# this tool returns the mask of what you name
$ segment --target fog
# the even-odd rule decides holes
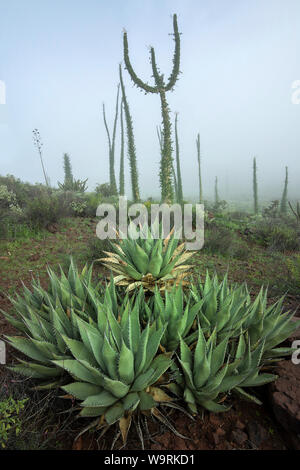
[[[167,94],[173,120],[177,111],[184,198],[198,198],[196,138],[198,131],[201,137],[202,173],[205,198],[213,198],[215,176],[218,176],[220,198],[225,199],[250,199],[252,192],[252,157],[257,159],[259,196],[268,199],[281,198],[286,165],[289,169],[289,198],[300,198],[300,108],[293,83],[300,79],[300,0],[215,0],[211,1],[185,0],[144,1],[130,0],[54,0],[48,1],[0,0],[0,79],[6,84],[6,104],[0,104],[0,175],[13,174],[25,181],[43,182],[43,175],[38,155],[32,141],[32,130],[38,127],[44,146],[44,163],[52,185],[63,180],[62,154],[66,152],[70,154],[75,178],[88,179],[88,190],[109,180],[108,145],[101,110],[104,101],[110,129],[113,123],[118,77],[118,65],[122,60],[122,30],[127,29],[131,61],[136,72],[144,81],[152,82],[148,45],[154,46],[160,71],[167,77],[171,73],[173,51],[172,28],[172,14],[177,13],[181,39],[181,73],[174,91]],[[131,82],[125,70],[123,74],[134,127],[142,197],[159,195],[158,175],[160,156],[156,128],[161,122],[159,95],[141,93]],[[115,170],[118,181],[120,135],[118,126]],[[126,193],[131,196],[128,162],[126,157]]]

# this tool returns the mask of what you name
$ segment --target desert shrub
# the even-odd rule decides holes
[[[231,247],[229,251],[229,255],[237,259],[244,260],[248,259],[251,254],[251,251],[247,243],[242,239],[235,235]]]
[[[102,184],[98,184],[95,189],[95,192],[100,195],[106,198],[109,197],[114,196],[115,194],[113,187],[112,189],[109,183],[104,183]]]
[[[247,242],[240,238],[238,234],[231,228],[228,228],[227,224],[210,223],[205,231],[205,237],[204,246],[203,250],[208,253],[213,254],[217,253],[222,255],[226,257],[229,256],[243,260],[248,258],[250,254],[250,249],[248,246]]]
[[[262,213],[263,217],[272,218],[278,218],[280,214],[280,204],[279,200],[273,200],[267,207],[263,209]]]
[[[66,206],[65,201],[60,195],[59,193],[49,193],[43,190],[38,197],[29,202],[24,210],[24,214],[28,223],[32,226],[40,228],[45,228],[51,224],[57,223],[64,217],[69,214],[69,208]]]
[[[85,195],[86,207],[84,213],[85,217],[96,217],[97,206],[98,207],[101,202],[102,204],[103,197],[99,194],[95,192],[90,192],[92,193],[88,193]]]
[[[299,296],[300,294],[300,255],[296,255],[291,259],[289,259],[286,261],[288,268],[289,275],[287,281],[287,286],[290,292]]]
[[[22,208],[26,206],[28,202],[40,195],[41,191],[53,191],[52,189],[48,188],[44,185],[40,184],[34,184],[23,182],[19,179],[15,178],[13,175],[1,176],[0,174],[0,185],[4,185],[7,186],[8,190],[14,193],[16,198],[17,204]]]
[[[75,200],[70,203],[70,207],[72,212],[72,215],[79,216],[84,216],[87,208],[87,201],[78,199],[80,200],[75,201]]]
[[[266,219],[258,222],[251,228],[252,232],[252,238],[260,244],[265,247],[273,251],[278,251],[282,252],[289,251],[296,251],[300,249],[300,240],[298,231],[293,227],[292,223],[289,225],[279,220]]]

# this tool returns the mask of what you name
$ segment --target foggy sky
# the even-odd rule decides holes
[[[148,45],[154,46],[160,71],[168,77],[171,71],[173,50],[172,29],[172,14],[177,13],[181,39],[181,74],[173,93],[166,94],[174,120],[174,111],[179,112],[178,125],[184,197],[198,197],[196,138],[198,131],[201,136],[202,174],[205,199],[213,196],[215,176],[218,176],[220,198],[252,197],[252,159],[257,158],[259,191],[262,196],[280,197],[283,185],[285,166],[289,167],[290,178],[289,195],[300,200],[300,106],[292,103],[292,83],[300,78],[300,0],[147,0],[43,0],[0,0],[0,79],[6,83],[6,105],[0,105],[0,174],[13,174],[25,181],[42,182],[43,176],[39,158],[32,140],[32,130],[38,127],[44,146],[44,163],[52,185],[63,180],[62,154],[66,152],[70,154],[75,178],[88,178],[89,190],[109,180],[108,147],[102,116],[102,102],[105,102],[108,124],[112,128],[118,79],[118,65],[122,60],[122,30],[127,29],[131,61],[136,72],[145,81],[152,82]],[[159,195],[158,176],[160,158],[156,127],[161,121],[159,95],[141,93],[131,82],[125,70],[123,74],[134,126],[141,191],[143,197]],[[118,182],[120,137],[118,126],[116,153],[116,176]],[[126,193],[131,196],[128,163],[126,155]]]

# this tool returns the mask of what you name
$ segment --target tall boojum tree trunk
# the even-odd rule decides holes
[[[155,83],[155,86],[151,86],[141,80],[136,74],[130,62],[127,35],[125,31],[123,37],[124,59],[126,68],[134,84],[146,93],[155,93],[160,95],[162,118],[162,136],[163,148],[160,167],[160,176],[161,196],[162,202],[168,203],[172,203],[174,195],[172,177],[173,167],[172,146],[171,131],[170,112],[166,98],[166,92],[172,90],[178,78],[180,63],[180,36],[177,23],[177,15],[173,15],[173,24],[175,47],[173,59],[173,68],[167,83],[164,80],[164,75],[160,73],[157,67],[154,48],[152,46],[150,51],[152,70]]]

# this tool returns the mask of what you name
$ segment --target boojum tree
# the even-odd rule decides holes
[[[197,151],[198,166],[199,178],[199,201],[201,205],[203,202],[203,190],[202,185],[201,166],[201,162],[200,143],[200,135],[198,132],[196,141]]]
[[[68,186],[72,185],[73,181],[72,167],[71,165],[70,156],[66,153],[64,153],[63,157],[64,175],[64,182],[65,186]]]
[[[134,202],[138,202],[140,200],[139,181],[137,163],[136,151],[134,135],[133,130],[133,124],[128,102],[126,94],[125,89],[122,73],[122,68],[120,63],[119,68],[119,73],[122,96],[126,126],[127,136],[127,149],[129,161],[130,171],[131,176],[132,196]]]
[[[258,214],[258,196],[257,177],[257,169],[256,158],[254,158],[253,161],[253,188],[254,206],[254,213],[257,214]]]
[[[172,169],[173,179],[174,187],[175,201],[178,202],[179,202],[178,190],[178,186],[175,168],[174,169],[174,164],[173,162]],[[157,126],[157,132],[160,148],[161,155],[162,155],[163,149],[162,135],[161,126]]]
[[[218,178],[216,175],[215,180],[215,206],[217,209],[220,200],[218,190]]]
[[[183,203],[183,196],[182,179],[181,175],[180,156],[179,144],[178,133],[178,113],[176,113],[175,116],[175,138],[176,158],[176,162],[177,176],[176,180],[177,192],[177,199],[179,203]]]
[[[288,167],[285,167],[285,179],[284,188],[281,201],[280,207],[280,211],[282,214],[286,214],[287,213],[288,205],[287,199],[288,189]]]
[[[155,85],[151,86],[140,79],[135,72],[131,64],[128,45],[127,32],[125,31],[123,35],[123,39],[124,59],[126,68],[134,84],[139,88],[146,93],[150,93],[159,94],[161,103],[162,123],[162,134],[163,148],[160,166],[160,174],[161,198],[163,203],[172,203],[174,196],[172,177],[173,167],[171,126],[170,115],[170,110],[166,98],[166,93],[174,88],[180,72],[180,34],[178,30],[177,19],[177,15],[173,14],[173,24],[175,47],[173,58],[173,69],[167,81],[165,81],[164,75],[159,72],[156,61],[155,51],[153,47],[150,48],[150,57]]]
[[[116,196],[118,193],[116,181],[114,164],[115,160],[115,146],[116,132],[118,116],[119,99],[119,95],[120,85],[118,85],[116,104],[115,116],[114,121],[112,137],[110,135],[109,129],[107,123],[105,112],[105,105],[103,102],[103,118],[106,131],[108,139],[109,149],[109,165],[110,181],[110,185],[113,192]]]
[[[120,196],[124,196],[125,192],[125,185],[124,164],[124,133],[123,112],[123,98],[121,101],[120,109],[120,113],[121,133],[121,140],[120,159],[120,163],[119,184],[119,192]]]

